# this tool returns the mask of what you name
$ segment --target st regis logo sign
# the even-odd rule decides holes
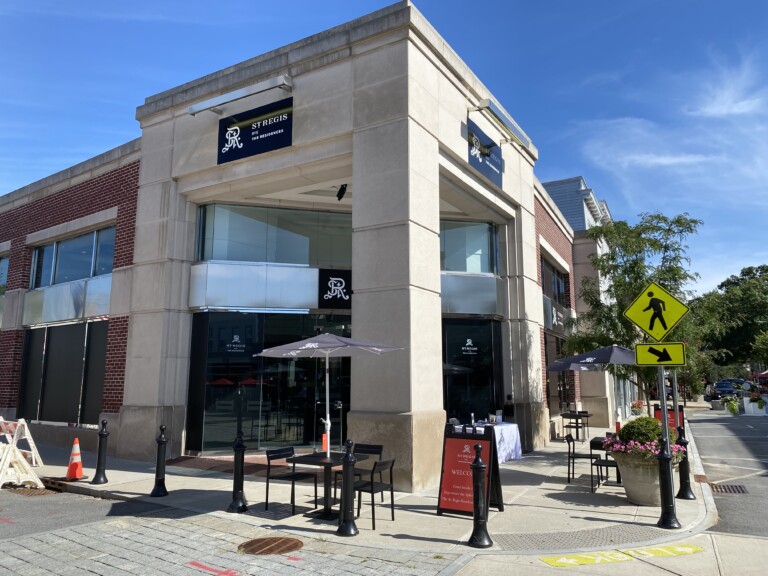
[[[292,132],[293,98],[289,98],[219,120],[218,145],[218,164],[224,163],[275,150],[292,145]]]

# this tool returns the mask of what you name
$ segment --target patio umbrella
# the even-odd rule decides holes
[[[325,333],[310,338],[287,344],[266,349],[254,356],[278,358],[315,358],[320,357],[325,358],[325,382],[326,418],[323,422],[328,436],[327,451],[327,456],[330,457],[330,431],[331,427],[330,418],[329,379],[329,357],[350,357],[371,354],[379,355],[384,353],[404,349],[401,347],[397,347],[348,338]]]
[[[548,366],[546,370],[549,372],[558,371],[599,369],[599,365],[605,364],[624,365],[635,365],[635,355],[633,351],[627,348],[615,344],[613,345],[600,348],[577,355],[566,357],[558,360]]]

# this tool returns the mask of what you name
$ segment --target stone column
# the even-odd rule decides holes
[[[396,457],[396,480],[399,490],[411,491],[438,485],[445,415],[443,408],[440,284],[438,139],[408,114],[408,46],[404,42],[355,60],[353,159],[353,337],[402,346],[406,349],[378,357],[354,358],[352,364],[351,410],[348,416],[349,437],[356,442],[384,443],[386,458]]]

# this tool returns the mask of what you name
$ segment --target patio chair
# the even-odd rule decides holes
[[[377,460],[381,460],[383,453],[383,445],[379,444],[366,444],[356,443],[353,448],[353,454],[358,455],[363,454],[371,456],[376,456]],[[362,477],[370,473],[371,468],[366,466],[367,467],[355,467],[353,472],[355,480],[363,479]],[[338,480],[343,477],[343,470],[336,470],[334,477],[334,488],[333,497],[336,501]],[[382,473],[380,470],[379,475],[379,480],[383,481]],[[383,492],[381,498],[383,503]]]
[[[391,517],[394,522],[394,492],[393,487],[394,483],[393,470],[395,459],[376,461],[371,469],[364,478],[358,481],[354,485],[354,489],[357,493],[358,504],[357,511],[357,518],[360,514],[362,499],[362,492],[369,493],[371,497],[372,529],[375,530],[375,499],[374,495],[378,493],[382,494],[382,502],[384,492],[389,490],[391,502]],[[378,481],[375,480],[376,475],[388,472],[388,482]]]
[[[285,447],[271,450],[266,450],[267,462],[266,490],[265,503],[265,510],[268,510],[269,500],[269,490],[270,480],[276,480],[287,481],[291,483],[291,499],[292,515],[295,515],[295,484],[298,481],[311,480],[314,482],[314,508],[317,508],[318,493],[317,488],[317,474],[309,471],[296,471],[296,466],[293,462],[291,471],[287,473],[273,473],[273,463],[281,460],[285,461],[288,458],[292,458],[295,454],[294,447]]]
[[[589,452],[589,454],[576,452],[574,436],[568,432],[565,437],[567,444],[568,453],[567,454],[567,479],[569,484],[575,476],[575,464],[576,460],[583,459],[593,460],[598,457]]]

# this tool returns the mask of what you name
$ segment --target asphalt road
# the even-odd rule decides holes
[[[690,426],[709,482],[713,487],[713,492],[720,520],[711,530],[719,533],[759,536],[768,536],[768,436],[768,417],[732,416],[721,411],[692,412],[688,415]]]

